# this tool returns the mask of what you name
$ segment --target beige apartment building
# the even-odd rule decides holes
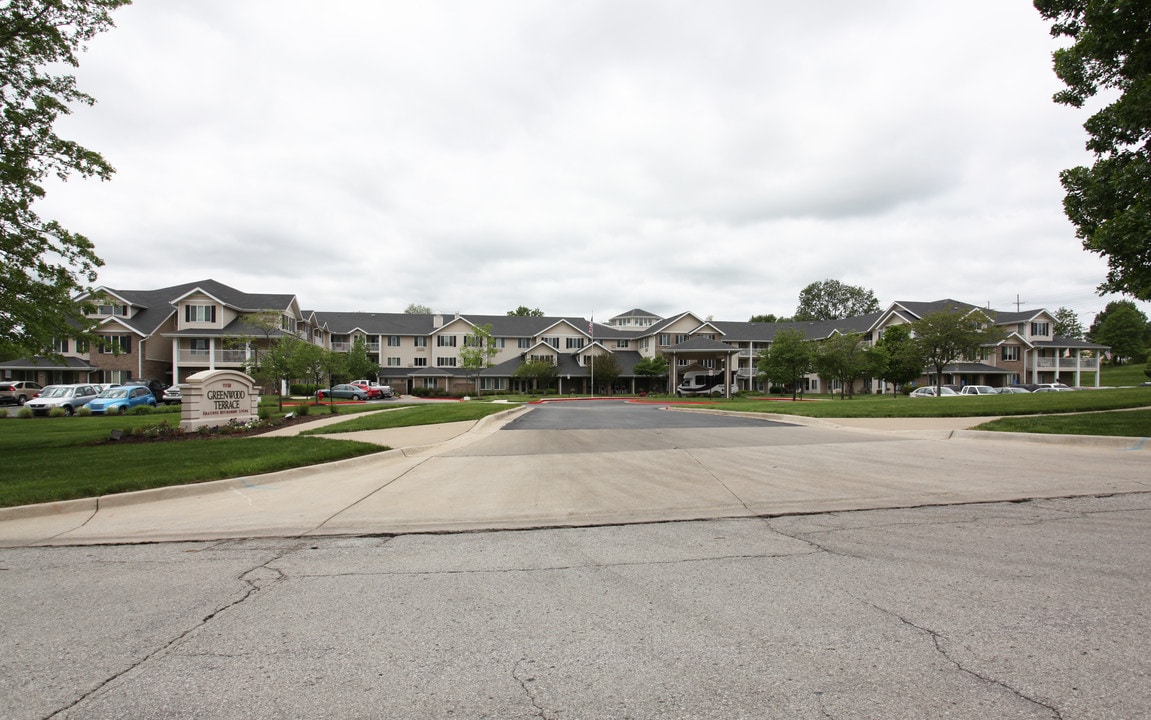
[[[1054,318],[1046,311],[997,312],[952,300],[893,303],[880,313],[832,321],[799,323],[760,323],[711,320],[689,311],[665,318],[637,308],[598,324],[579,317],[528,317],[497,315],[302,311],[295,294],[249,294],[210,279],[153,290],[138,291],[101,288],[80,299],[94,302],[99,341],[91,346],[63,338],[54,346],[65,362],[51,364],[41,357],[0,363],[2,378],[34,380],[43,384],[70,382],[121,382],[137,378],[154,378],[171,385],[205,369],[240,369],[266,345],[287,334],[335,351],[348,351],[359,338],[380,368],[378,380],[405,394],[416,388],[436,388],[459,394],[527,390],[531,383],[514,377],[517,367],[534,360],[546,360],[556,367],[556,390],[561,393],[635,392],[647,388],[651,380],[635,373],[636,363],[660,356],[669,362],[669,375],[660,391],[676,388],[683,379],[698,375],[722,378],[725,389],[761,390],[755,360],[781,329],[799,329],[810,339],[826,339],[838,333],[860,333],[867,342],[876,342],[891,325],[911,323],[929,313],[949,308],[982,313],[1005,331],[1006,338],[975,357],[945,368],[943,383],[1001,385],[1061,381],[1072,386],[1099,385],[1098,366],[1106,346],[1053,336]],[[495,352],[490,365],[474,375],[462,366],[460,351],[471,342],[478,327],[489,328]],[[610,388],[595,378],[595,357],[611,352],[621,373]],[[839,390],[810,374],[804,388],[814,393]],[[855,391],[885,392],[879,378],[861,380]]]

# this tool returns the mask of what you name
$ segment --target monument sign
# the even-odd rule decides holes
[[[189,432],[205,426],[212,427],[224,425],[230,422],[244,423],[258,419],[259,390],[250,376],[235,370],[209,370],[193,374],[180,383],[182,410],[181,430]]]

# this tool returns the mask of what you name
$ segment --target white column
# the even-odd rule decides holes
[[[216,344],[216,338],[209,338],[209,370],[215,370]]]
[[[179,338],[172,338],[173,377],[172,384],[177,386],[179,383]]]

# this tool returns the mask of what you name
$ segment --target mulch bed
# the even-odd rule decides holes
[[[99,445],[120,444],[131,444],[215,439],[259,436],[274,430],[306,424],[331,417],[325,406],[305,416],[295,415],[285,418],[278,418],[268,421],[261,421],[249,428],[242,428],[223,426],[206,431],[179,432],[179,421],[172,423],[167,420],[160,421],[154,426],[139,428],[130,434],[123,434],[118,438],[110,437],[94,443]]]

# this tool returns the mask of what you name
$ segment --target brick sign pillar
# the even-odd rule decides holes
[[[193,374],[180,384],[182,412],[181,429],[188,433],[202,427],[214,427],[228,424],[229,422],[244,423],[258,419],[259,389],[249,375],[233,370],[209,370]]]

